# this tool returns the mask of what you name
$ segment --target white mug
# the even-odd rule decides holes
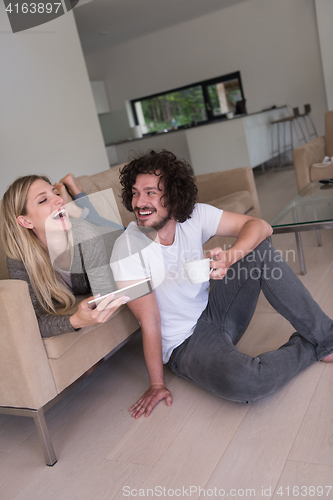
[[[197,260],[184,263],[183,266],[190,281],[193,284],[203,283],[204,282],[209,281],[212,269],[210,269],[210,263],[211,259],[207,258]]]

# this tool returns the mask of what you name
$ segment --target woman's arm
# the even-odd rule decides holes
[[[124,229],[124,227],[110,220],[103,217],[98,213],[93,205],[90,200],[88,195],[84,192],[81,193],[73,197],[75,204],[81,208],[82,210],[81,218],[97,226],[108,227],[114,229]]]
[[[81,277],[85,273],[92,295],[104,295],[117,289],[110,266],[110,258],[115,239],[119,236],[118,231],[108,232],[104,233],[103,228],[98,228],[83,220],[73,220],[72,228],[74,239],[74,256],[71,267],[71,274],[75,274]],[[73,287],[74,293],[78,293],[75,288]],[[74,285],[74,280],[72,279]]]
[[[89,222],[97,226],[108,227],[114,229],[124,229],[124,227],[108,219],[103,217],[99,214],[90,200],[89,197],[75,178],[73,174],[68,174],[63,178],[54,184],[60,195],[68,206],[69,215],[75,218],[80,218]],[[98,192],[93,195],[98,197]]]
[[[24,264],[18,260],[7,258],[7,265],[9,273],[11,279],[25,280],[28,284],[30,297],[37,319],[42,338],[46,338],[77,330],[85,326],[104,323],[109,320],[116,310],[123,304],[127,302],[127,297],[120,297],[103,309],[103,304],[98,309],[92,310],[88,307],[87,303],[92,297],[82,300],[78,305],[78,309],[74,314],[54,315],[48,313],[40,307]]]
[[[31,300],[38,322],[42,338],[43,337],[49,337],[76,330],[75,329],[70,322],[70,315],[60,315],[58,316],[52,315],[41,309],[38,305],[37,299],[24,264],[20,261],[13,259],[7,257],[7,265],[10,278],[13,279],[22,280],[27,282],[29,288],[29,292]]]

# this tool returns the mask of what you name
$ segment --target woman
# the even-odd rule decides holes
[[[10,278],[23,280],[28,283],[31,300],[38,320],[42,337],[48,337],[79,329],[85,326],[106,322],[119,307],[128,301],[128,297],[121,297],[110,303],[110,297],[94,309],[89,308],[88,302],[92,297],[82,300],[74,314],[69,314],[68,310],[75,305],[75,296],[92,292],[103,294],[113,290],[112,276],[106,274],[108,268],[107,253],[101,237],[94,226],[85,221],[69,218],[65,206],[65,201],[46,176],[29,175],[19,178],[7,189],[2,202],[2,224],[1,228],[2,238],[7,257],[7,262]]]

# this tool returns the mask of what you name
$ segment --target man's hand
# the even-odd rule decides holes
[[[159,401],[165,399],[167,406],[171,406],[172,402],[172,397],[170,392],[165,385],[152,385],[144,394],[130,409],[133,417],[137,419],[141,417],[141,415],[145,414],[145,417],[148,417],[153,409]]]
[[[214,248],[214,249],[207,251],[205,256],[208,258],[213,259],[210,263],[210,267],[212,271],[211,270],[210,277],[212,279],[223,279],[229,267],[233,264],[231,256],[228,250],[224,251],[219,247]]]

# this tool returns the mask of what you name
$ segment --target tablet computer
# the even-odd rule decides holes
[[[153,291],[151,283],[151,278],[148,278],[132,284],[128,286],[114,291],[110,293],[91,300],[88,302],[88,306],[92,309],[94,309],[99,305],[101,301],[110,296],[110,300],[109,303],[118,298],[122,296],[130,297],[130,301],[137,299],[150,293]]]

